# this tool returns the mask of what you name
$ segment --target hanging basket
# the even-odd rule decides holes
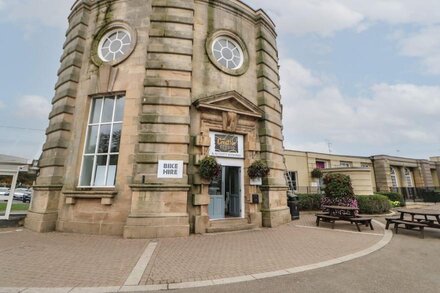
[[[323,177],[323,174],[321,169],[317,168],[316,168],[312,170],[311,174],[312,178],[315,178],[319,179]]]
[[[201,178],[207,180],[211,181],[215,178],[219,176],[221,172],[221,165],[217,163],[216,159],[214,157],[208,156],[206,157],[200,161],[199,173]]]
[[[252,179],[257,178],[261,178],[265,177],[269,174],[270,170],[270,169],[265,162],[261,160],[256,160],[258,161],[254,161],[249,167],[247,172],[249,177]]]

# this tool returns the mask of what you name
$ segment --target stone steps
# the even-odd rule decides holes
[[[255,224],[250,224],[247,219],[224,219],[226,220],[211,221],[210,223],[210,227],[207,228],[207,233],[217,233],[226,232],[239,231],[252,230],[257,228],[259,227]]]

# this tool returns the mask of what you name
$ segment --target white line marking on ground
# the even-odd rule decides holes
[[[150,242],[147,247],[130,274],[124,284],[124,286],[135,286],[139,285],[140,282],[144,272],[147,267],[150,260],[156,248],[158,243],[156,242]]]
[[[120,288],[118,292],[143,292],[153,290],[170,290],[211,286],[219,284],[227,284],[250,281],[260,279],[292,274],[327,267],[333,265],[342,263],[356,259],[370,254],[384,247],[391,241],[393,234],[390,230],[384,230],[382,237],[380,241],[368,248],[352,254],[337,258],[313,264],[281,270],[250,275],[246,275],[228,278],[193,282],[188,282],[157,285],[148,285],[138,286],[141,277],[157,245],[157,242],[151,242],[147,247],[144,253],[141,257],[129,277],[130,278],[137,267],[139,265],[139,271],[142,271],[138,282],[136,285],[126,285]],[[26,292],[67,292],[74,289],[80,290],[88,288],[48,288],[44,289],[40,288],[28,288]],[[327,230],[330,231],[334,231],[359,234],[359,232],[355,232],[340,230]],[[373,220],[375,224],[385,229],[385,225],[380,222]],[[20,290],[22,288],[6,288],[12,290]],[[144,266],[143,271],[138,263],[140,263]],[[307,228],[315,228],[313,227],[304,226]],[[0,288],[0,292],[5,288]],[[136,271],[136,275],[138,276],[138,271]]]
[[[296,227],[303,228],[314,229],[321,230],[334,231],[348,233],[356,234],[369,235],[379,236],[383,236],[383,234],[367,232],[350,231],[338,229],[333,229],[329,230],[328,228],[315,227],[311,226],[295,225]]]

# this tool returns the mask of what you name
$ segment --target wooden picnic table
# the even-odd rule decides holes
[[[363,224],[366,226],[370,226],[371,230],[375,230],[374,229],[371,222],[372,218],[361,217],[356,214],[359,210],[358,208],[342,206],[336,206],[326,205],[322,207],[325,213],[320,213],[316,214],[317,219],[316,222],[317,226],[319,226],[320,219],[321,220],[332,223],[332,228],[333,230],[335,221],[347,221],[351,223],[356,225],[358,231],[360,231],[359,223]]]
[[[426,223],[429,227],[435,228],[439,228],[440,230],[440,210],[424,209],[416,209],[400,208],[396,210],[396,211],[400,213],[400,220],[404,220],[405,214],[406,214],[410,215],[412,223],[413,222],[422,222]],[[420,216],[424,217],[422,219],[418,218],[416,220],[416,216]],[[431,219],[435,217],[435,220]],[[436,219],[437,223],[435,221]]]
[[[440,229],[440,210],[424,209],[416,209],[400,208],[395,210],[400,213],[400,217],[390,218],[386,218],[387,222],[386,227],[387,230],[391,223],[394,223],[394,229],[397,234],[398,232],[399,225],[404,225],[404,229],[412,230],[416,228],[419,228],[421,238],[424,238],[424,228],[427,227],[433,228]],[[405,218],[405,215],[409,215],[410,219]],[[415,217],[419,215],[421,217]]]

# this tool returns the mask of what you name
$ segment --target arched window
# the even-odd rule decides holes
[[[392,186],[394,188],[398,188],[399,183],[397,174],[395,168],[391,167],[390,170]]]
[[[405,168],[404,173],[405,175],[406,187],[410,187],[410,188],[414,187],[413,183],[412,174],[411,170],[409,168]]]

